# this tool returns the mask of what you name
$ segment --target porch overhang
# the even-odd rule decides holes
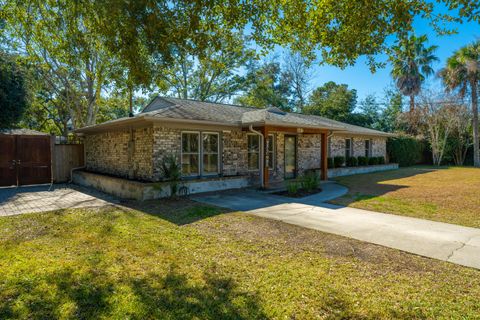
[[[321,142],[321,154],[319,166],[322,180],[328,180],[328,167],[327,150],[328,138],[333,132],[343,130],[345,128],[338,128],[334,127],[330,128],[326,128],[310,126],[290,124],[282,124],[274,123],[258,122],[256,123],[249,124],[249,127],[242,127],[243,131],[259,132],[262,138],[261,149],[260,172],[263,173],[261,179],[262,179],[261,184],[264,188],[268,188],[269,184],[269,171],[266,155],[268,152],[267,138],[269,133],[305,134],[319,134]]]

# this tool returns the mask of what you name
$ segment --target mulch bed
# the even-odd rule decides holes
[[[318,188],[312,191],[307,191],[302,189],[298,190],[298,192],[294,194],[291,194],[286,190],[273,193],[273,194],[287,197],[296,198],[302,198],[311,195],[316,194],[322,191],[322,189],[320,188]]]

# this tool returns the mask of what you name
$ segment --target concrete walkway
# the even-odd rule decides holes
[[[288,223],[325,232],[348,237],[424,256],[480,269],[480,229],[472,228],[420,219],[380,213],[352,208],[329,205],[315,206],[296,203],[287,203],[283,204],[254,210],[248,212],[259,216],[282,221]]]
[[[193,200],[234,210],[241,211],[246,211],[263,208],[286,203],[287,202],[293,202],[312,205],[319,205],[327,201],[343,196],[348,192],[347,188],[332,182],[322,182],[321,186],[322,192],[302,198],[295,199],[276,195],[261,191],[250,189],[234,190],[196,195],[190,196]]]
[[[420,219],[374,212],[352,208],[336,206],[324,203],[321,197],[307,197],[300,200],[248,191],[237,191],[233,193],[198,196],[192,198],[198,201],[232,209],[246,211],[255,215],[325,232],[339,235],[396,249],[432,258],[480,269],[480,229],[472,228]],[[332,184],[332,189],[336,189],[338,185]]]
[[[40,212],[71,208],[99,207],[114,203],[118,203],[118,200],[113,197],[97,191],[93,189],[87,189],[76,185],[56,184],[50,188],[50,185],[32,186],[28,186],[15,188],[0,188],[0,216],[7,216],[28,213]]]

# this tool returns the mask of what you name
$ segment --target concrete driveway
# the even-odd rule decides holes
[[[233,194],[220,194],[194,197],[195,200],[240,211],[243,207],[251,214],[325,232],[339,235],[396,249],[432,258],[480,269],[480,229],[465,227],[456,225],[369,211],[352,208],[336,206],[324,203],[318,198],[303,199],[299,201],[289,198],[269,195],[251,191],[237,192]]]
[[[89,189],[74,185],[62,184],[56,184],[51,187],[47,185],[0,188],[0,217],[28,213],[51,211],[60,209],[94,207],[99,207],[119,202],[113,197],[97,191],[93,189]]]

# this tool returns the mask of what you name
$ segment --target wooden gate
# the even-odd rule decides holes
[[[22,185],[50,183],[52,179],[51,170],[51,137],[40,135],[0,135],[0,186]]]

